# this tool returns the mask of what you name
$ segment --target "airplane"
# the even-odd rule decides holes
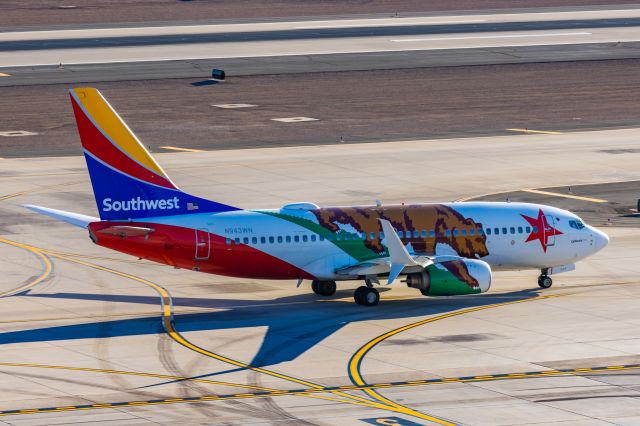
[[[381,296],[375,286],[385,279],[388,286],[403,276],[405,284],[426,296],[450,296],[482,293],[490,289],[494,270],[539,269],[538,285],[542,288],[552,287],[551,275],[575,270],[575,263],[603,249],[610,240],[605,233],[584,223],[576,214],[552,206],[514,202],[470,202],[332,207],[321,207],[311,202],[290,203],[275,209],[248,210],[191,195],[179,189],[98,90],[94,88],[72,88],[69,93],[97,206],[99,217],[25,204],[28,209],[88,230],[90,239],[97,245],[173,267],[227,276],[256,279],[297,280],[298,286],[305,280],[310,280],[312,289],[318,295],[331,296],[336,292],[337,282],[358,280],[365,283],[354,291],[354,301],[361,306],[376,306]]]

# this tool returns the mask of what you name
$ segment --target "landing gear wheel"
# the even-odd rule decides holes
[[[312,289],[315,294],[323,296],[331,296],[335,294],[337,287],[335,281],[325,281],[313,280],[312,283]]]
[[[361,286],[356,289],[354,293],[354,299],[357,304],[364,306],[374,306],[378,304],[380,299],[379,292],[374,288],[370,288],[366,286]]]
[[[541,275],[538,279],[538,283],[539,287],[546,289],[551,287],[553,283],[552,279],[548,276],[544,275]]]

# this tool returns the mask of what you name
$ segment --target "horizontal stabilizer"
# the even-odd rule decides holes
[[[95,217],[80,214],[33,205],[22,205],[26,208],[40,214],[45,215],[57,220],[66,222],[72,225],[83,228],[88,228],[89,223],[101,221],[100,219]]]

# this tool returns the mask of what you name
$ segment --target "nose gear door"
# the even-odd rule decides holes
[[[201,228],[195,230],[196,245],[195,256],[195,260],[208,260],[210,256],[210,235],[207,228]]]

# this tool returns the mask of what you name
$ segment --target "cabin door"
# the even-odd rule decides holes
[[[208,260],[210,256],[210,235],[207,228],[201,228],[195,230],[196,243],[195,260]]]
[[[549,215],[545,215],[543,221],[543,227],[544,239],[546,247],[550,247],[555,245],[555,220],[553,216]]]

